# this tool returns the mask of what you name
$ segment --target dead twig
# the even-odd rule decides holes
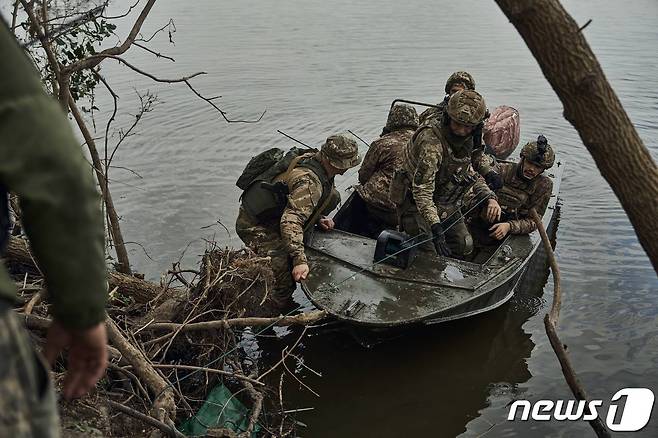
[[[529,213],[536,225],[546,252],[553,274],[554,289],[553,300],[550,311],[544,316],[544,325],[551,345],[559,361],[565,379],[575,397],[579,400],[587,401],[588,397],[582,385],[578,379],[566,351],[566,347],[560,339],[557,333],[557,328],[561,303],[560,271],[548,236],[541,219],[535,210],[531,209]],[[610,433],[598,416],[593,420],[589,421],[590,425],[596,433],[598,437],[610,437]]]
[[[128,341],[113,321],[108,317],[106,324],[108,332],[108,338],[113,345],[118,349],[126,360],[132,365],[135,372],[146,384],[156,396],[152,408],[154,414],[154,418],[164,423],[167,421],[173,421],[176,416],[176,408],[174,396],[174,392],[170,384],[155,370],[150,362],[142,352]]]
[[[203,371],[209,373],[221,375],[235,378],[239,380],[260,386],[264,386],[265,385],[261,382],[252,378],[239,374],[227,371],[205,367],[194,366],[188,365],[166,364],[153,364],[152,367],[160,369],[178,369],[198,371]]]
[[[138,419],[153,427],[157,428],[169,436],[177,438],[185,438],[185,435],[181,433],[174,427],[173,423],[168,425],[161,421],[148,415],[139,412],[133,409],[111,400],[106,401],[110,407],[118,411]]]
[[[202,322],[185,324],[175,323],[154,323],[145,328],[146,331],[165,330],[179,331],[182,332],[200,330],[213,330],[232,327],[263,326],[281,326],[304,325],[310,324],[322,319],[327,315],[327,311],[312,311],[291,316],[271,317],[272,318],[260,317],[252,317],[236,318]]]

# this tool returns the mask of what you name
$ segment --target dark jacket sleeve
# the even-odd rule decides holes
[[[23,224],[35,256],[44,275],[54,317],[64,325],[73,328],[85,328],[104,320],[107,291],[103,225],[99,196],[94,185],[90,166],[85,160],[79,145],[60,106],[44,93],[37,73],[9,32],[3,22],[0,26],[0,107],[0,182],[20,197]],[[0,294],[5,297],[11,296],[13,287],[4,271],[0,279]]]

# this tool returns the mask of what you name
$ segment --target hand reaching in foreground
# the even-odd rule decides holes
[[[501,240],[509,233],[510,229],[510,224],[506,222],[502,223],[500,223],[496,224],[489,228],[490,232],[491,230],[490,237],[491,237],[498,240]]]
[[[299,282],[301,280],[305,280],[307,277],[309,273],[310,269],[308,264],[295,265],[292,271],[292,275],[295,282]]]
[[[333,219],[326,217],[322,217],[318,222],[320,228],[325,231],[331,230],[334,228],[335,224],[333,220]]]
[[[49,328],[43,353],[48,362],[53,365],[57,357],[62,350],[68,349],[68,369],[64,379],[63,396],[67,399],[78,398],[90,391],[104,374],[108,361],[106,328],[104,321],[87,329],[70,329],[63,327],[58,321],[54,321]]]

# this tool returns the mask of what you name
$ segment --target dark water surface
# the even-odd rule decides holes
[[[397,97],[438,101],[449,73],[464,69],[472,73],[490,108],[506,103],[521,111],[523,142],[543,132],[557,149],[566,168],[561,193],[563,204],[557,242],[564,292],[560,330],[580,378],[592,397],[607,400],[620,388],[637,386],[658,390],[658,280],[620,206],[573,129],[563,118],[561,105],[520,37],[492,0],[449,2],[318,1],[158,1],[145,25],[146,36],[173,17],[176,27],[173,46],[163,34],[155,38],[152,47],[176,58],[175,64],[134,48],[127,59],[165,79],[205,70],[208,74],[192,81],[207,96],[223,95],[217,102],[235,118],[256,118],[265,108],[267,112],[259,124],[227,124],[183,85],[158,85],[108,61],[102,70],[121,97],[122,125],[126,127],[137,106],[133,89],[155,91],[162,101],[119,150],[115,164],[137,171],[142,178],[120,169],[113,170],[113,190],[127,240],[142,243],[152,260],[137,246],[131,246],[132,263],[154,279],[185,251],[184,264],[195,265],[208,237],[238,247],[233,230],[239,193],[233,182],[249,157],[267,147],[292,145],[275,131],[280,129],[317,146],[331,133],[351,129],[369,142],[381,131],[390,102]],[[321,378],[302,368],[297,376],[320,394],[319,398],[289,383],[285,392],[289,408],[316,408],[298,415],[307,426],[299,431],[307,437],[498,436],[592,436],[584,422],[506,422],[507,405],[513,398],[542,399],[572,398],[543,329],[542,318],[553,288],[540,270],[509,304],[490,314],[413,333],[367,351],[340,335],[316,333],[302,343],[302,357],[308,366],[322,373]],[[594,19],[584,32],[610,80],[655,160],[658,155],[656,117],[658,113],[658,3],[654,1],[572,0],[563,3],[579,23]],[[654,413],[651,423],[637,436],[658,437],[658,414]],[[219,219],[231,230],[231,237],[220,227],[203,228]],[[103,111],[110,109],[108,97],[97,97]],[[337,181],[345,188],[350,178]]]

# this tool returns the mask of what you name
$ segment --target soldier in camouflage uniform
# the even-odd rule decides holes
[[[414,132],[418,127],[418,116],[415,109],[409,105],[398,104],[391,108],[382,135],[372,143],[365,156],[359,171],[359,184],[355,188],[358,195],[364,200],[368,213],[367,228],[371,237],[376,237],[384,229],[395,229],[398,224],[395,204],[389,199],[389,190],[394,173],[402,164],[402,150],[411,138]]]
[[[250,216],[246,211],[243,200],[236,223],[236,231],[244,243],[258,254],[270,257],[275,280],[272,296],[274,303],[283,308],[290,304],[295,287],[295,283],[305,279],[310,272],[304,249],[304,233],[317,223],[322,231],[334,228],[333,220],[322,215],[337,204],[335,198],[338,194],[334,185],[334,177],[359,164],[360,160],[356,141],[347,134],[331,135],[322,146],[319,152],[302,155],[298,161],[292,165],[291,170],[276,177],[274,181],[282,181],[287,184],[288,190],[287,202],[281,216],[262,221]]]
[[[448,79],[445,85],[445,97],[438,105],[439,108],[429,108],[422,112],[419,118],[420,125],[436,123],[440,123],[443,114],[447,105],[450,96],[459,91],[468,89],[469,90],[475,90],[475,82],[473,77],[468,72],[462,71],[456,71]]]
[[[541,174],[554,164],[555,154],[545,137],[540,135],[537,141],[529,142],[523,148],[520,155],[522,160],[518,163],[498,163],[498,170],[504,181],[503,187],[496,191],[502,210],[500,221],[491,221],[481,215],[472,222],[471,226],[479,241],[484,244],[492,243],[492,239],[501,240],[509,234],[527,234],[537,229],[536,225],[528,213],[531,208],[535,209],[541,218],[544,213],[552,193],[553,184],[551,178]]]
[[[451,96],[459,91],[466,90],[475,90],[475,83],[474,79],[468,72],[462,71],[458,71],[453,73],[446,82],[445,89],[446,94],[442,102],[438,104],[439,108],[429,108],[420,114],[420,125],[428,125],[445,123],[446,119],[445,109]],[[495,170],[496,161],[494,157],[486,153],[482,141],[482,132],[483,126],[481,122],[468,139],[472,153],[472,164],[474,169],[484,177],[487,184],[492,190],[496,190],[502,186],[502,181],[499,174]],[[488,111],[485,111],[484,119],[488,117]]]
[[[472,188],[477,198],[481,200],[488,199],[486,209],[489,218],[493,221],[499,217],[501,211],[493,191],[489,189],[483,179],[471,166],[471,147],[470,136],[477,125],[483,120],[486,109],[484,99],[476,91],[464,90],[456,93],[449,99],[444,123],[421,126],[414,134],[403,153],[403,171],[406,178],[400,178],[396,175],[391,186],[391,199],[400,205],[401,229],[411,235],[425,234],[433,237],[434,248],[438,254],[446,256],[453,254],[462,258],[469,258],[473,250],[473,240],[465,224],[460,211],[465,193]],[[406,190],[396,188],[401,183],[406,184]]]
[[[19,196],[24,229],[45,279],[53,322],[49,328],[43,353],[52,364],[63,348],[69,349],[63,395],[67,399],[81,396],[92,388],[104,372],[107,361],[107,344],[105,328],[105,305],[107,298],[103,220],[99,205],[99,197],[87,162],[59,104],[45,94],[38,74],[13,37],[4,20],[0,19],[0,119],[0,183]],[[12,309],[15,303],[16,287],[4,267],[0,266],[0,436],[16,438],[31,437],[55,437],[60,436],[56,402],[47,367],[35,349],[20,319]]]

